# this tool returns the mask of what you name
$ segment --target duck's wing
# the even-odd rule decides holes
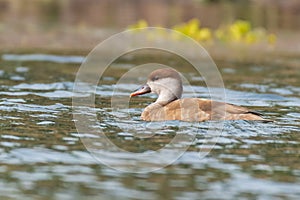
[[[212,120],[222,120],[220,119],[229,120],[266,120],[260,116],[262,116],[262,114],[254,111],[252,111],[244,107],[226,103],[222,102],[208,100],[202,99],[198,99],[198,104],[200,109],[205,111],[210,114]]]

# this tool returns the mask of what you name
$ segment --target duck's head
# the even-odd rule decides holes
[[[182,81],[180,76],[178,72],[173,69],[169,68],[162,68],[164,69],[159,69],[152,72],[149,76],[146,84],[142,86],[134,92],[130,94],[130,98],[131,97],[148,93],[152,92],[158,95],[156,102],[163,103],[163,104],[168,103],[177,99],[181,98],[182,92]]]

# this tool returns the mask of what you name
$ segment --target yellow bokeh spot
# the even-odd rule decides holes
[[[186,26],[187,31],[188,35],[192,36],[196,34],[199,29],[200,25],[200,21],[197,19],[193,19],[189,21]]]
[[[148,23],[144,20],[139,20],[136,24],[130,25],[127,29],[131,30],[135,29],[144,28],[148,27]]]
[[[196,37],[199,31],[200,27],[200,21],[197,19],[193,19],[189,21],[186,23],[182,23],[184,24],[177,25],[173,27],[173,30],[175,30],[179,32],[181,32],[181,33],[193,38],[197,38]]]
[[[257,42],[258,38],[256,34],[254,33],[256,32],[250,32],[246,34],[245,38],[245,42],[248,44],[252,44],[256,42]]]
[[[211,30],[207,28],[202,28],[204,29],[200,29],[197,34],[197,37],[195,39],[199,41],[207,41],[212,40],[212,34]]]
[[[220,26],[217,30],[213,32],[210,28],[204,28],[200,27],[201,21],[200,23],[199,19],[194,18],[185,23],[183,23],[173,26],[172,29],[192,38],[200,42],[205,41],[215,41],[215,40],[224,42],[229,43],[239,43],[252,44],[263,41],[266,41],[270,44],[275,44],[277,39],[275,34],[271,34],[267,35],[265,28],[252,28],[250,22],[243,20],[238,20],[226,26]],[[148,36],[149,39],[153,39],[156,37],[168,37],[167,32],[162,29],[158,29],[153,32],[150,32]],[[134,24],[129,26],[128,29],[134,30],[135,29],[144,28],[148,27],[148,23],[144,20],[140,20]],[[178,34],[174,33],[170,36],[175,40],[179,40],[183,38]]]
[[[267,38],[268,39],[268,43],[272,45],[276,43],[277,39],[276,35],[274,34],[269,34]]]
[[[226,41],[227,39],[225,31],[222,29],[217,29],[215,32],[215,36],[218,40],[222,41]]]

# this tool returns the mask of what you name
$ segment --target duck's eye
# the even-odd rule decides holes
[[[159,79],[159,76],[156,76],[152,78],[152,81],[155,81]]]

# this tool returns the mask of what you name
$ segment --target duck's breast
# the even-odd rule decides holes
[[[210,118],[210,113],[201,109],[199,105],[199,100],[201,99],[191,98],[188,98],[184,99],[180,99],[173,101],[166,105],[162,106],[158,104],[155,103],[148,106],[147,106],[142,114],[142,119],[148,121],[157,121],[172,120],[193,121],[202,121],[209,120]]]

